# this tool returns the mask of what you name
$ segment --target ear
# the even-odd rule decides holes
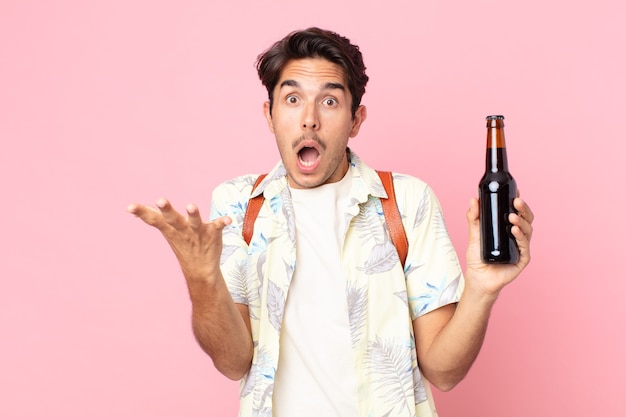
[[[350,133],[349,137],[351,138],[356,137],[360,129],[361,125],[367,117],[367,111],[365,105],[360,105],[357,109],[354,116]]]
[[[272,117],[270,113],[270,105],[269,101],[263,103],[263,111],[268,124],[269,129],[271,133],[274,133],[274,129],[273,124]]]

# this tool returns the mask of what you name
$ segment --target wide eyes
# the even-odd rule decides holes
[[[321,102],[322,105],[326,107],[335,107],[339,104],[337,99],[336,98],[328,97],[329,98],[324,98]],[[289,104],[295,105],[300,103],[301,101],[299,97],[295,95],[288,95],[285,100]]]

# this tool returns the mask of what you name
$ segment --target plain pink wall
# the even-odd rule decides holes
[[[265,94],[252,67],[257,54],[291,30],[316,25],[340,31],[362,47],[371,80],[364,100],[370,115],[352,146],[371,166],[414,174],[430,182],[442,202],[452,238],[462,259],[466,241],[465,210],[484,168],[484,116],[504,113],[511,170],[536,214],[532,264],[520,279],[504,290],[494,310],[485,346],[469,377],[450,393],[436,393],[441,416],[625,416],[622,382],[626,371],[624,325],[624,190],[626,66],[624,57],[626,5],[621,1],[401,1],[248,1],[60,0],[56,1],[0,0],[0,222],[0,416],[233,416],[237,408],[237,384],[220,376],[195,344],[189,325],[190,305],[175,259],[160,236],[124,211],[129,202],[153,203],[160,196],[169,197],[179,209],[192,200],[207,212],[213,186],[235,174],[268,171],[279,158],[260,111]]]

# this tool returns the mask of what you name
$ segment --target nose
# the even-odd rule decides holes
[[[308,105],[304,110],[302,122],[302,128],[305,130],[310,129],[314,130],[318,129],[320,124],[315,105]]]

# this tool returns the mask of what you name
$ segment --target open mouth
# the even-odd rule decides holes
[[[319,159],[320,155],[319,151],[313,147],[303,147],[298,153],[298,157],[301,164],[306,167],[310,167],[314,165],[317,160]]]

